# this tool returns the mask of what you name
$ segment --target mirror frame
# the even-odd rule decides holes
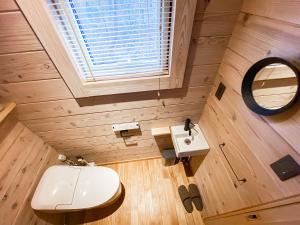
[[[254,112],[261,115],[268,116],[275,115],[284,112],[294,104],[295,104],[298,99],[300,92],[300,74],[298,69],[293,65],[289,62],[281,58],[277,57],[268,57],[270,58],[265,58],[259,61],[252,65],[246,73],[243,79],[241,90],[242,96],[243,99],[248,108]],[[295,73],[297,80],[298,85],[296,93],[294,97],[289,103],[282,107],[277,109],[269,109],[261,107],[255,100],[252,91],[252,84],[254,81],[256,74],[263,68],[268,65],[272,64],[274,63],[280,63],[285,65],[292,69]]]

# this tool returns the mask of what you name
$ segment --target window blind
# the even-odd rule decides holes
[[[82,81],[94,81],[110,79],[117,79],[150,76],[157,76],[169,73],[169,67],[172,26],[172,0],[46,0],[51,15],[79,71]]]

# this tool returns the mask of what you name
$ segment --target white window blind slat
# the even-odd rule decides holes
[[[109,7],[113,6],[115,7],[134,6],[143,6],[145,2],[146,1],[135,1],[127,2],[125,3],[124,1],[121,3],[110,2],[110,3],[106,5],[101,1],[95,0],[91,0],[89,6],[90,9],[94,8]],[[63,6],[63,3],[52,0],[46,0],[48,5],[52,7],[52,6],[61,7]],[[154,0],[150,2],[153,4],[158,4],[162,3],[162,0],[154,1]],[[163,3],[166,3],[171,4],[172,2],[172,0],[165,0]],[[78,6],[77,9],[82,9],[86,8],[86,6],[82,7]],[[74,0],[71,2],[80,2],[81,0],[76,1]],[[102,4],[99,4],[99,2],[102,2]],[[161,4],[164,5],[166,4]]]
[[[151,38],[153,39],[153,38],[160,39],[161,37],[161,32],[153,32],[149,31],[147,32],[136,33],[130,34],[117,34],[117,31],[115,35],[102,37],[97,37],[98,35],[97,33],[93,34],[85,33],[85,36],[89,36],[89,38],[85,38],[83,39],[87,41],[92,40],[98,40],[95,42],[99,42],[103,40],[104,39],[119,38],[121,39],[116,41],[124,42],[126,39],[126,41],[130,40],[129,41],[134,39],[134,37],[140,37],[141,35],[143,36],[150,35],[154,35],[150,37],[147,39]],[[141,38],[138,39],[140,39],[147,40],[146,36]],[[168,35],[171,32],[167,32]],[[110,40],[109,40],[110,42],[112,41]],[[129,33],[128,30],[127,32]],[[135,31],[130,31],[133,32]]]
[[[83,81],[90,82],[104,79],[120,79],[120,77],[132,77],[155,76],[168,74],[169,69],[170,49],[172,26],[172,1],[168,0],[59,0],[46,0],[51,15],[73,58],[80,73],[80,76]]]
[[[117,16],[109,16],[97,17],[100,15],[104,13],[108,10],[100,10],[96,12],[85,12],[75,14],[83,18],[77,19],[75,17],[75,20],[80,20],[89,19],[89,16],[94,15],[96,15],[97,16],[92,18],[95,19],[106,19],[122,17],[129,17],[128,12],[134,11],[133,12],[130,16],[138,16],[141,14],[136,12],[137,10],[146,11],[153,10],[149,7],[147,8],[135,8],[129,9],[115,10],[113,11],[119,13],[119,15]],[[63,9],[57,9],[53,15],[60,16],[55,13],[59,11],[63,13]],[[172,8],[170,7],[161,7],[161,9],[169,10]],[[147,16],[151,13],[145,13],[142,15]],[[162,14],[170,14],[167,12],[162,12]],[[50,11],[53,12],[53,10]]]
[[[144,20],[145,19],[135,19],[136,24],[134,24],[134,26],[137,25],[144,26],[143,24]],[[88,26],[96,26],[96,28],[99,24],[96,22],[90,22],[93,20],[86,22],[85,25]],[[123,21],[121,20],[119,21],[114,21],[116,28],[119,26],[123,26]],[[59,21],[58,22],[59,24],[61,20],[61,16],[55,17],[53,14],[53,20]],[[111,22],[103,22],[103,27],[110,25]],[[160,24],[164,26],[164,24],[158,23],[151,23],[153,24],[148,24],[151,25]],[[165,19],[167,19],[171,20],[173,18],[171,17],[165,17]],[[166,25],[169,22],[165,22]],[[128,27],[127,24],[126,27]],[[170,22],[169,24],[171,24]]]
[[[119,57],[110,58],[108,57],[103,58],[101,57],[95,57],[92,59],[97,60],[96,66],[103,65],[109,66],[107,62],[116,63],[122,64],[120,63],[128,64],[128,66],[133,66],[127,63],[130,63],[132,59],[133,60],[138,61],[139,59],[140,63],[138,64],[144,64],[147,62],[155,61],[158,62],[158,61],[157,57],[153,56],[146,56],[148,55],[142,56],[142,54],[139,58],[138,55],[136,58],[124,59],[125,58],[121,56]],[[169,59],[167,58],[163,60],[167,61]],[[158,59],[161,61],[164,59]]]
[[[103,49],[104,48],[108,48],[108,50],[112,50],[112,49],[116,48],[120,50],[134,51],[135,50],[136,50],[138,46],[138,48],[143,47],[147,47],[149,42],[145,42],[147,43],[135,44],[137,45],[127,47],[126,45],[122,44],[114,44],[116,45],[109,44],[103,45],[105,44],[95,44],[92,49],[88,50],[95,53],[96,52]],[[160,46],[167,47],[169,46],[169,43],[165,43],[167,44],[163,44]],[[150,50],[155,51],[157,50],[157,47],[154,47],[154,48]],[[168,52],[167,48],[166,50],[165,48],[164,52]]]

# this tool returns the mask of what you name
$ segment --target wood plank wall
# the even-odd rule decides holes
[[[205,208],[203,213],[204,217],[214,216],[241,209],[251,207],[300,194],[300,176],[281,182],[270,168],[270,164],[284,156],[289,154],[300,164],[300,105],[299,100],[293,108],[286,112],[276,116],[268,117],[259,116],[248,109],[241,98],[241,85],[244,75],[251,65],[257,61],[266,57],[273,56],[282,57],[290,61],[300,68],[300,16],[299,11],[300,1],[254,0],[245,0],[243,6],[227,48],[217,76],[203,113],[199,122],[202,127],[211,147],[211,151],[196,172],[196,178],[204,199]],[[224,149],[238,177],[247,177],[247,181],[244,185],[238,183],[228,164],[220,152],[219,145],[223,142],[227,143]],[[221,81],[226,85],[225,93],[220,101],[213,95]]]
[[[156,92],[110,96],[81,100],[80,104],[86,107],[80,107],[49,58],[19,10],[12,0],[6,1],[1,0],[0,17],[0,100],[12,100],[17,102],[19,117],[26,125],[59,151],[67,153],[71,156],[82,155],[88,159],[99,163],[103,163],[160,156],[158,149],[170,147],[170,140],[160,139],[155,140],[150,133],[151,127],[158,127],[181,123],[189,116],[195,121],[199,120],[201,112],[221,61],[235,22],[241,6],[241,0],[229,0],[225,2],[221,0],[199,0],[193,30],[193,36],[190,47],[188,64],[184,82],[184,88],[179,90],[163,91],[159,100]],[[122,138],[115,136],[111,129],[111,123],[140,121],[142,133],[125,142]]]
[[[13,117],[9,116],[1,124],[1,130],[6,126],[5,132],[1,133],[0,150],[0,197],[1,201],[0,206],[0,224],[12,225],[37,224],[48,224],[31,209],[30,202],[36,187],[42,174],[46,168],[55,163],[57,156],[56,151],[35,134],[25,127],[23,123],[19,122]],[[56,220],[62,222],[58,216],[49,221],[53,221]]]

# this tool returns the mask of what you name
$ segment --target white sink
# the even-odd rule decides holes
[[[186,157],[198,155],[204,154],[202,155],[206,155],[209,150],[209,146],[199,126],[199,125],[196,124],[194,128],[191,131],[191,136],[189,136],[189,132],[184,130],[184,125],[174,126],[169,127],[171,131],[171,135],[177,157]]]

